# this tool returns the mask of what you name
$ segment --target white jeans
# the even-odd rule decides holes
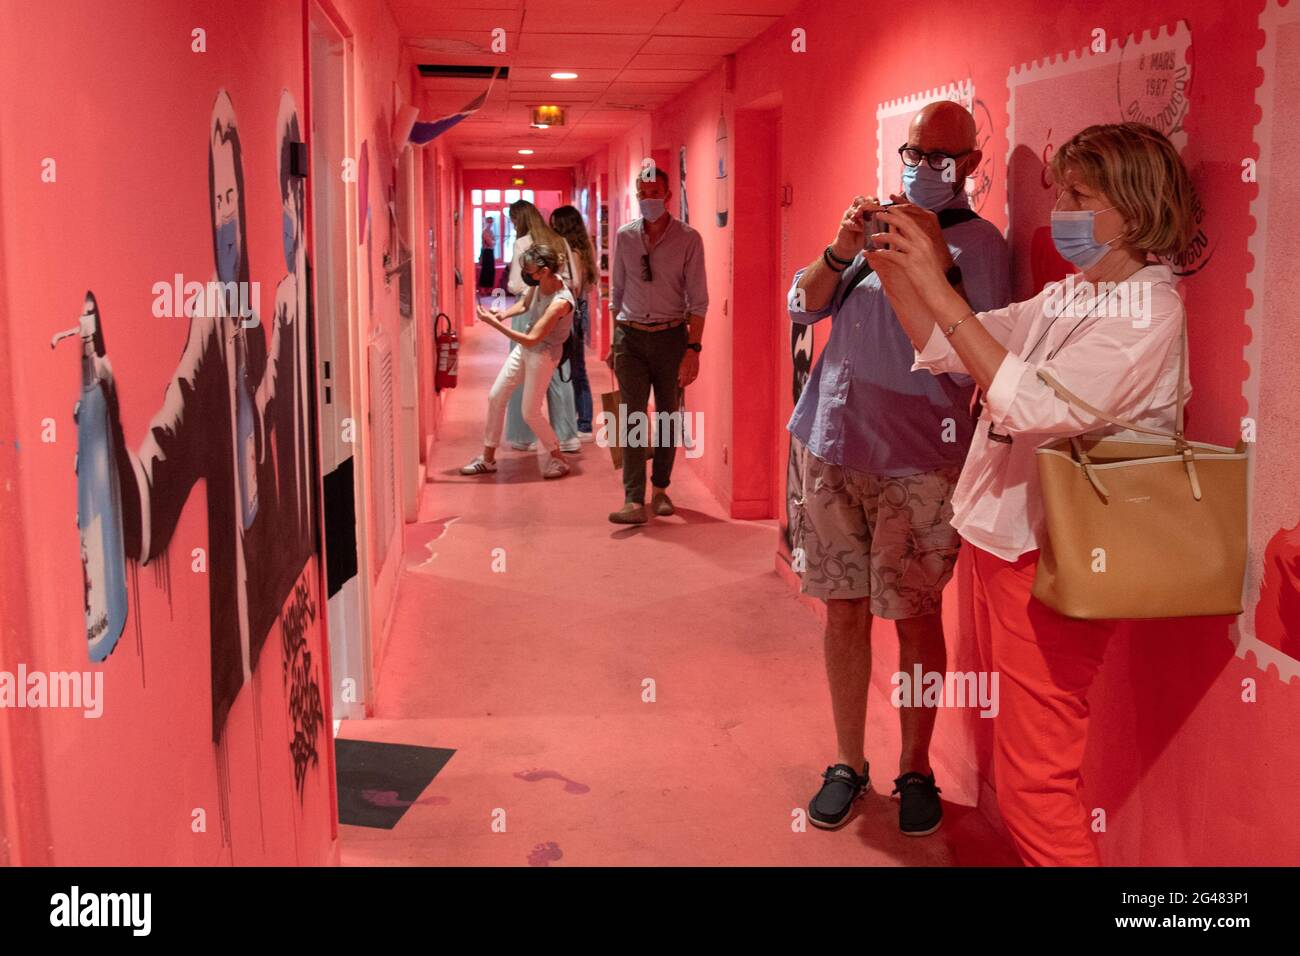
[[[497,447],[502,437],[507,406],[512,393],[522,384],[522,417],[538,438],[539,450],[558,451],[559,442],[543,410],[543,405],[551,378],[559,362],[553,360],[549,349],[527,349],[515,343],[489,394],[488,409],[484,445],[491,448]]]

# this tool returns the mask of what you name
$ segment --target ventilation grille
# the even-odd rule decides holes
[[[385,338],[370,345],[371,420],[372,428],[371,482],[374,496],[376,528],[372,539],[375,548],[374,575],[378,575],[384,566],[391,537],[394,531],[396,499],[395,492],[396,476],[394,438],[394,376],[392,351]]]
[[[509,66],[496,67],[492,66],[455,65],[418,64],[418,69],[421,77],[433,79],[444,78],[479,78],[487,80],[491,79],[495,71],[499,71],[498,79],[508,79]]]

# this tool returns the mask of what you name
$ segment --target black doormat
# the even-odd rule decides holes
[[[449,749],[348,739],[335,739],[335,751],[340,823],[377,828],[392,829],[456,751]]]

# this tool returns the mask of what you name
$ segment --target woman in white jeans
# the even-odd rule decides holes
[[[550,454],[543,466],[543,477],[549,479],[563,477],[570,470],[557,438],[542,408],[551,378],[562,357],[564,344],[572,328],[574,297],[560,277],[564,264],[561,253],[547,243],[535,243],[522,253],[521,274],[531,293],[525,301],[501,312],[477,307],[477,316],[515,342],[490,392],[483,453],[460,469],[462,474],[475,475],[496,472],[496,449],[501,441],[507,406],[512,394],[521,387],[523,419],[538,437],[540,447]],[[522,331],[510,327],[509,318],[521,314],[525,320]]]
[[[873,236],[877,249],[867,255],[916,351],[915,370],[969,373],[983,393],[983,409],[953,500],[953,525],[971,548],[975,632],[1000,680],[1000,709],[994,723],[993,773],[1001,816],[1026,864],[1095,866],[1101,860],[1081,788],[1081,765],[1088,737],[1088,695],[1116,621],[1069,619],[1031,596],[1039,553],[1047,535],[1034,449],[1059,438],[1116,429],[1088,411],[1067,403],[1036,375],[1043,369],[1095,409],[1164,432],[1175,428],[1180,373],[1185,311],[1170,268],[1157,260],[1185,249],[1194,219],[1191,182],[1176,149],[1162,133],[1140,123],[1127,123],[1086,127],[1056,150],[1049,167],[1060,191],[1051,218],[1052,239],[1059,254],[1080,271],[1066,283],[1051,283],[1033,299],[975,315],[955,288],[962,280],[932,212],[902,204],[880,214],[891,228]]]
[[[525,200],[518,200],[510,205],[509,214],[517,236],[514,245],[506,285],[507,293],[521,298],[532,293],[522,278],[522,254],[535,242],[545,242],[562,256],[561,277],[577,299],[578,288],[575,282],[573,255],[566,239],[555,232],[533,204]],[[548,419],[559,440],[561,449],[566,452],[578,452],[581,446],[578,435],[574,385],[568,380],[568,369],[557,369],[548,387],[547,398]],[[521,394],[517,392],[507,405],[504,440],[519,451],[539,447],[534,433],[524,421],[520,404]],[[515,319],[511,326],[520,332],[526,327],[521,324],[523,312],[514,309]]]

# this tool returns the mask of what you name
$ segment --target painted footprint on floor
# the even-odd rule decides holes
[[[569,793],[576,794],[584,794],[590,791],[590,786],[573,781],[553,770],[545,769],[536,769],[514,773],[514,777],[530,782],[534,782],[547,779],[561,780],[565,783],[564,790]]]
[[[408,807],[414,805],[425,805],[444,806],[450,804],[450,798],[442,796],[430,796],[411,801],[401,800],[396,791],[386,790],[374,790],[368,789],[362,791],[362,798],[373,806],[384,807]]]
[[[551,862],[559,861],[563,856],[563,852],[555,842],[550,842],[537,845],[527,858],[530,866],[549,866]]]

